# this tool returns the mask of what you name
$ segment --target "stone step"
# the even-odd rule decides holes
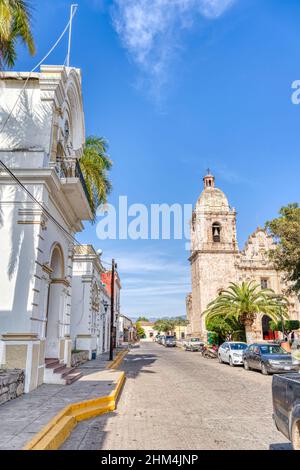
[[[57,365],[55,365],[52,367],[51,367],[53,371],[53,373],[63,373],[66,368],[66,364],[62,363],[61,363]]]
[[[77,369],[74,367],[69,367],[69,368],[65,366],[64,370],[60,371],[63,373],[61,373],[61,377],[64,378],[71,373],[72,373]]]
[[[46,368],[52,368],[57,365],[59,365],[59,360],[54,358],[45,358],[45,362]]]
[[[84,375],[83,374],[83,373],[79,371],[75,372],[73,372],[64,377],[65,381],[66,381],[66,385],[70,385],[71,384],[77,380]]]

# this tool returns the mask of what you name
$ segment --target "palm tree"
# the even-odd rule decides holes
[[[89,201],[93,215],[93,221],[95,221],[97,208],[102,204],[106,203],[108,194],[111,192],[112,186],[108,178],[107,173],[112,168],[112,162],[107,155],[108,143],[104,138],[93,136],[91,136],[86,139],[83,155],[79,161],[81,170],[83,174],[89,195]]]
[[[16,49],[17,41],[20,39],[27,47],[31,55],[35,55],[35,47],[31,29],[31,12],[30,3],[26,0],[0,0],[0,68],[6,66],[10,68],[14,66],[17,56]]]
[[[219,345],[225,341],[230,339],[233,341],[245,341],[245,327],[240,322],[233,318],[226,318],[219,316],[217,316],[211,319],[206,318],[206,328],[209,332],[213,332],[218,335]]]
[[[275,294],[273,290],[269,289],[261,289],[259,285],[252,281],[250,282],[242,282],[242,284],[231,283],[227,290],[223,290],[217,298],[209,304],[205,312],[207,321],[211,320],[216,317],[222,317],[225,319],[233,319],[241,323],[245,328],[247,341],[251,342],[251,328],[256,318],[256,315],[260,313],[268,315],[274,321],[278,321],[283,317],[287,318],[287,303],[284,298]]]

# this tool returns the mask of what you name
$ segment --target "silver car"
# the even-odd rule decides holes
[[[204,344],[204,342],[199,339],[201,338],[199,338],[194,337],[189,339],[184,342],[184,349],[187,351],[200,351],[201,348]]]
[[[218,354],[219,362],[222,363],[224,362],[227,363],[231,366],[242,365],[243,363],[243,353],[248,347],[247,343],[243,342],[237,342],[229,341],[224,343],[219,347]]]

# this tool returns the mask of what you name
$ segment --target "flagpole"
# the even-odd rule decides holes
[[[72,31],[72,26],[73,18],[77,10],[78,6],[78,4],[73,4],[71,5],[70,14],[70,22],[69,29],[68,48],[67,59],[66,64],[68,68],[70,65],[70,57],[71,49]]]

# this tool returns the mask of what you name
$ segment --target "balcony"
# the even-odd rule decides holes
[[[77,158],[65,157],[67,158],[57,158],[54,168],[63,186],[62,189],[69,203],[78,217],[82,220],[92,220],[92,213],[89,201],[89,197],[87,187]]]
[[[74,248],[74,254],[77,255],[90,255],[94,256],[99,257],[99,256],[92,245],[86,244],[88,245],[75,245]]]

